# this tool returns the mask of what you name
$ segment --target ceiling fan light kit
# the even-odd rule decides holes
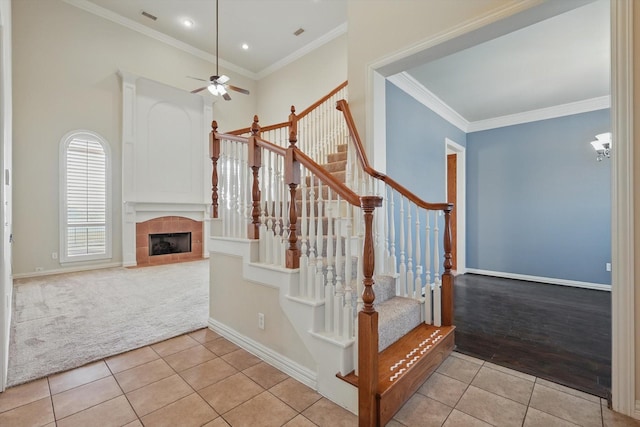
[[[227,101],[231,100],[231,98],[227,91],[227,89],[248,95],[250,93],[248,90],[228,84],[226,83],[231,79],[227,76],[219,74],[218,40],[219,26],[218,0],[216,0],[216,37],[215,41],[216,45],[215,51],[216,61],[216,75],[211,76],[209,79],[209,85],[191,91],[191,93],[198,93],[205,89],[207,89],[213,96],[221,96]],[[206,81],[208,80],[200,79],[195,77],[186,76],[195,80]]]

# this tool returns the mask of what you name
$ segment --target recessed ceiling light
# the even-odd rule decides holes
[[[243,50],[247,50],[249,49],[249,45],[247,43],[243,43],[241,47],[242,47]]]
[[[184,19],[182,22],[184,26],[188,28],[192,28],[194,26],[194,22],[192,20],[188,19]]]

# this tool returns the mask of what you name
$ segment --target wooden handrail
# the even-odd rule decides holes
[[[431,203],[423,201],[422,199],[390,177],[372,168],[369,163],[361,141],[348,105],[345,100],[338,100],[336,107],[338,110],[343,112],[349,131],[352,140],[354,144],[357,156],[364,171],[371,176],[384,182],[404,196],[419,207],[429,210],[441,210],[449,212],[453,209],[453,203]]]
[[[310,113],[313,110],[326,101],[342,89],[347,86],[348,82],[349,81],[345,81],[337,87],[327,95],[320,99],[296,116],[298,120],[299,120]]]
[[[326,101],[342,89],[347,86],[348,82],[349,81],[345,81],[338,86],[329,93],[317,101],[297,115],[295,119],[299,120],[307,115],[321,104]],[[260,131],[265,132],[290,126],[292,121],[289,121],[275,124],[262,127]],[[240,135],[245,134],[251,132],[251,127],[244,128],[238,129],[231,131],[225,133],[231,135]]]
[[[283,123],[279,123],[262,127],[261,128],[261,132],[266,132],[277,129],[282,128],[289,126],[290,122],[281,122]],[[227,134],[232,135],[240,135],[248,133],[252,132],[251,131],[251,127],[245,127],[247,128],[243,128],[227,132]]]

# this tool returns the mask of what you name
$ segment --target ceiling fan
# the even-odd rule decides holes
[[[208,85],[191,91],[191,93],[197,93],[205,89],[206,89],[212,94],[216,96],[221,95],[225,100],[229,101],[231,98],[227,91],[227,89],[239,92],[248,95],[251,93],[247,90],[227,83],[230,79],[227,75],[220,75],[218,67],[219,63],[218,52],[218,34],[219,26],[218,15],[219,17],[218,8],[218,0],[216,0],[216,75],[210,76],[209,80],[201,79],[196,77],[186,76],[199,81],[209,82]]]

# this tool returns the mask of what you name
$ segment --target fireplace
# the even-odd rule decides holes
[[[203,259],[203,222],[177,216],[165,216],[142,222],[136,223],[136,262],[137,266],[155,265]]]
[[[191,232],[186,232],[182,233],[169,233],[149,234],[149,256],[153,256],[169,254],[191,252]]]

